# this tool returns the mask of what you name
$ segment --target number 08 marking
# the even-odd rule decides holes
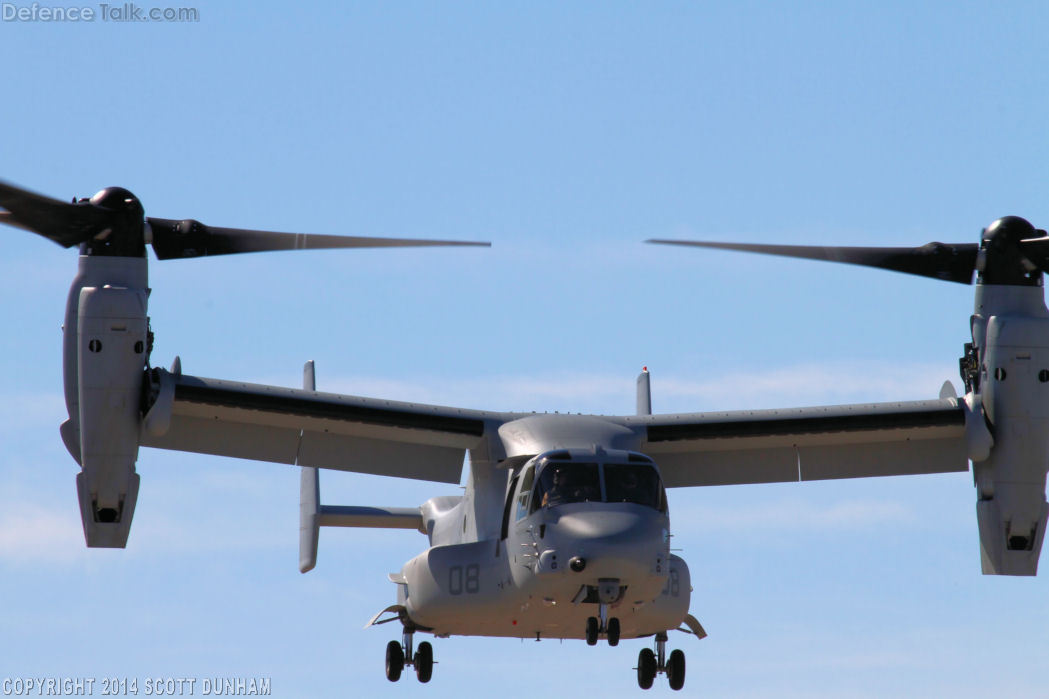
[[[449,568],[449,592],[453,595],[459,595],[464,593],[473,594],[479,592],[479,564],[472,564],[465,567],[465,576],[463,566],[453,566]]]

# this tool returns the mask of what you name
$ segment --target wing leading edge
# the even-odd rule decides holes
[[[667,486],[674,487],[798,481],[968,471],[966,420],[972,419],[964,403],[950,397],[938,400],[771,410],[657,415],[620,418],[628,425],[645,429],[642,450],[657,460]]]
[[[152,389],[141,437],[142,446],[448,483],[459,483],[466,449],[474,448],[505,419],[495,413],[342,395],[188,376],[155,369],[149,375]]]

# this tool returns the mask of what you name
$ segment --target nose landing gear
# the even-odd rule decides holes
[[[642,649],[639,654],[637,669],[638,684],[641,689],[651,689],[656,674],[666,674],[670,688],[674,690],[679,690],[683,688],[685,679],[685,657],[682,650],[673,650],[667,658],[666,653],[666,646],[667,636],[664,631],[656,635],[656,652],[649,648]]]
[[[600,634],[604,633],[610,646],[615,646],[619,643],[621,632],[620,621],[617,617],[608,618],[608,604],[600,603],[599,610],[600,619],[596,617],[588,617],[586,625],[586,629],[585,636],[587,644],[592,646],[596,645]]]
[[[392,682],[398,681],[405,666],[414,667],[419,682],[424,683],[429,682],[432,676],[434,661],[431,643],[425,641],[420,643],[418,649],[413,653],[413,639],[414,629],[406,626],[402,637],[403,645],[395,640],[389,642],[386,649],[386,662],[385,669],[387,679]]]

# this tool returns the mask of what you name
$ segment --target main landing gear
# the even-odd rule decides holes
[[[620,639],[620,621],[616,617],[608,618],[608,604],[601,603],[599,606],[599,617],[588,617],[586,625],[585,639],[588,645],[593,646],[597,644],[599,635],[603,633],[606,636],[609,646],[617,646]]]
[[[666,646],[667,636],[664,631],[656,635],[656,652],[649,648],[642,649],[639,654],[637,669],[638,685],[643,689],[650,689],[657,674],[663,673],[667,675],[670,688],[674,690],[682,690],[685,679],[685,657],[682,650],[674,650],[666,657]]]
[[[406,626],[403,635],[403,645],[395,640],[389,642],[386,649],[386,655],[385,670],[387,679],[392,682],[398,681],[405,666],[414,667],[419,682],[424,683],[429,682],[432,676],[434,661],[431,643],[425,641],[420,643],[413,656],[413,636],[414,630]]]

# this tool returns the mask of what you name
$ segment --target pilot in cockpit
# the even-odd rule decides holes
[[[559,504],[565,500],[566,479],[563,467],[558,466],[554,468],[552,482],[542,496],[541,506],[546,507]]]

